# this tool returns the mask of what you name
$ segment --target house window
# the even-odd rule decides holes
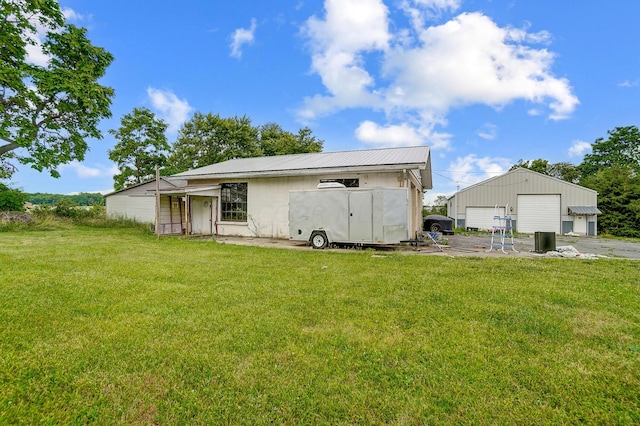
[[[357,178],[351,178],[345,179],[337,178],[335,179],[320,179],[320,183],[336,182],[342,184],[346,187],[351,188],[355,188],[359,187],[359,179]]]
[[[247,222],[247,183],[223,183],[221,186],[221,221],[230,221]]]

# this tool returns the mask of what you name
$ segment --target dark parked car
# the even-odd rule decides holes
[[[424,217],[423,222],[423,232],[441,232],[446,235],[451,235],[454,233],[453,228],[453,219],[445,216],[439,215],[429,215]]]

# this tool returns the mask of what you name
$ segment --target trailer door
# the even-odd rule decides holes
[[[349,234],[351,242],[371,242],[373,237],[373,228],[372,193],[368,191],[359,192],[359,191],[350,192],[349,201]]]

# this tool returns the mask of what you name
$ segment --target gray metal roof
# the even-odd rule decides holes
[[[172,177],[168,177],[160,176],[160,189],[165,189],[185,186],[188,182],[185,180],[177,179]],[[151,179],[144,182],[131,186],[119,190],[115,190],[111,192],[104,194],[104,197],[106,197],[120,193],[125,191],[129,191],[152,182],[155,182],[155,179]]]
[[[234,178],[280,176],[287,176],[336,172],[357,172],[412,169],[419,169],[423,187],[428,190],[432,187],[430,153],[429,147],[411,147],[335,152],[312,153],[236,159],[210,165],[180,173],[172,176],[179,178],[190,179]]]
[[[602,214],[600,210],[595,206],[568,206],[569,214],[572,215],[597,215]]]

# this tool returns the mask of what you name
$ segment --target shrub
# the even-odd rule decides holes
[[[24,211],[24,206],[26,199],[26,194],[16,189],[12,189],[5,185],[0,183],[0,211],[12,211],[19,212]]]
[[[61,218],[65,218],[74,219],[79,216],[78,209],[78,205],[72,201],[68,199],[61,199],[56,201],[55,205],[53,209],[53,213],[57,216]]]

